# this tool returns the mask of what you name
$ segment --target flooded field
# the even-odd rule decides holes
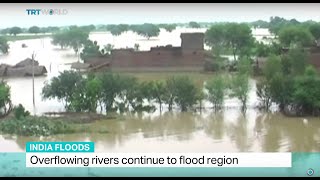
[[[269,114],[260,112],[251,108],[258,103],[255,91],[255,80],[250,80],[251,90],[249,94],[248,111],[244,117],[238,108],[239,102],[235,99],[227,99],[225,103],[227,107],[223,112],[213,113],[209,103],[205,102],[206,109],[200,113],[179,113],[175,111],[171,113],[165,111],[161,114],[157,111],[151,114],[127,115],[123,119],[98,121],[90,125],[97,128],[97,133],[87,133],[52,136],[48,138],[35,138],[0,135],[0,152],[20,152],[24,151],[25,142],[33,140],[78,141],[95,141],[97,152],[240,152],[253,152],[302,151],[320,151],[320,118],[290,118],[277,113]],[[0,63],[13,65],[22,60],[31,56],[34,51],[40,65],[46,66],[48,73],[46,77],[36,77],[35,82],[35,94],[36,114],[42,114],[49,111],[64,111],[63,104],[55,100],[42,100],[40,95],[44,82],[57,75],[64,70],[70,69],[69,63],[79,61],[72,49],[62,50],[58,47],[51,45],[51,38],[38,39],[10,42],[10,53],[6,55],[0,55]],[[180,46],[180,32],[204,32],[206,29],[178,29],[170,33],[161,30],[160,36],[149,40],[129,32],[125,33],[120,36],[114,37],[110,34],[105,32],[91,34],[90,39],[97,40],[99,45],[113,44],[117,48],[132,48],[136,42],[140,45],[140,50],[148,50],[152,47],[170,44],[174,46]],[[22,104],[28,111],[33,112],[32,95],[32,78],[5,78],[11,88],[11,98],[14,105]],[[154,79],[164,76],[160,73],[140,73],[134,75],[141,79]],[[189,74],[200,81],[209,78],[211,74]],[[100,128],[106,129],[109,133],[98,133]],[[28,48],[20,47],[24,42]]]

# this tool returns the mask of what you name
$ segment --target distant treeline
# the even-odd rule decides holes
[[[30,33],[34,34],[43,33],[52,33],[57,32],[61,30],[65,30],[74,27],[78,27],[89,32],[94,31],[113,31],[117,32],[127,30],[132,30],[136,27],[144,24],[102,24],[96,25],[90,24],[92,25],[77,26],[73,25],[67,26],[58,26],[40,27],[35,25],[28,28],[17,27],[19,26],[5,28],[0,30],[0,34],[7,34],[14,35],[22,33]],[[307,25],[318,23],[320,23],[312,20],[301,22],[295,19],[287,19],[280,17],[276,16],[274,17],[270,17],[269,21],[262,20],[258,20],[253,22],[246,22],[250,27],[259,28],[265,28],[269,29],[273,33],[277,33],[283,26],[304,24]],[[164,23],[160,24],[154,23],[143,23],[146,24],[152,24],[160,28],[166,29],[169,33],[177,27],[203,28],[208,28],[213,25],[220,24],[229,23],[227,22],[199,22],[191,21],[187,23]]]

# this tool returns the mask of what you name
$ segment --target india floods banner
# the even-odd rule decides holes
[[[222,153],[106,153],[108,152],[101,153],[95,152],[94,142],[28,142],[26,145],[26,153],[0,153],[0,176],[84,176],[88,177],[99,176],[151,176],[155,177],[162,176],[226,176],[284,176],[319,176],[318,165],[320,161],[320,153]]]

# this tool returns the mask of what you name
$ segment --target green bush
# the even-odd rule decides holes
[[[9,134],[13,134],[23,136],[48,136],[56,134],[67,133],[68,133],[72,132],[71,128],[68,125],[68,124],[62,121],[54,120],[50,120],[44,117],[33,117],[30,116],[19,119],[11,119],[5,120],[0,123],[0,130],[2,133]]]
[[[25,109],[20,103],[18,106],[13,109],[15,118],[18,119],[20,119],[26,117],[30,115],[30,112],[25,110]]]

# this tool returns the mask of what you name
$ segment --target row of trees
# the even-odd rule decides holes
[[[206,31],[205,36],[205,42],[212,50],[216,60],[221,56],[229,53],[233,55],[234,62],[237,63],[237,60],[244,58],[254,59],[254,57],[266,57],[270,54],[274,54],[278,55],[282,54],[284,48],[307,47],[320,45],[320,23],[311,24],[310,26],[294,25],[281,27],[279,30],[277,39],[273,39],[271,43],[267,44],[257,41],[253,36],[251,29],[249,25],[245,23],[223,23],[219,24],[216,24],[212,26]]]
[[[274,17],[270,17],[270,19],[271,20],[267,21],[260,20],[249,23],[250,26],[261,28],[268,28],[270,32],[276,35],[279,35],[280,30],[285,27],[292,26],[303,26],[307,27],[320,23],[311,20],[303,22],[299,22],[298,20],[294,19],[287,19],[276,16]]]
[[[169,32],[172,32],[177,26],[177,24],[159,24],[157,25],[149,23],[143,23],[145,24],[135,25],[121,24],[115,25],[97,26],[93,25],[77,26],[71,26],[67,27],[67,29],[71,29],[76,27],[84,31],[89,32],[96,30],[107,30],[111,32],[114,36],[120,35],[124,32],[131,30],[139,34],[148,38],[159,35],[160,29],[161,28],[162,28]],[[17,34],[26,33],[36,34],[43,33],[55,33],[60,31],[61,30],[66,29],[62,27],[52,26],[46,27],[32,26],[28,28],[23,28],[16,26],[14,26],[14,27],[2,29],[0,32],[2,34],[8,34],[16,36]],[[188,27],[195,28],[200,28],[200,25],[196,22],[190,22]]]
[[[124,24],[114,25],[108,25],[106,26],[106,30],[110,31],[112,35],[116,36],[120,35],[125,32],[130,30],[137,33],[138,34],[147,38],[158,36],[160,32],[160,28],[162,28],[166,30],[167,32],[171,32],[176,29],[177,25],[178,24],[157,24],[159,25],[148,23],[143,23],[145,24],[133,25]],[[189,23],[189,27],[192,28],[198,28],[202,27],[196,22],[192,21],[190,22]]]
[[[53,26],[46,27],[32,26],[28,28],[23,28],[15,26],[16,27],[6,28],[1,30],[0,33],[3,34],[7,34],[16,36],[17,34],[26,33],[36,34],[45,33],[54,33],[58,32],[63,29],[65,28],[61,27]],[[68,29],[70,28],[71,29],[76,27],[84,31],[90,32],[95,30],[97,28],[93,25],[88,25],[84,26],[72,26],[68,27]]]
[[[29,28],[23,28],[15,26],[16,27],[6,28],[1,30],[0,33],[3,34],[7,34],[16,36],[17,34],[26,33],[36,34],[45,33],[51,33],[56,32],[60,30],[60,28],[55,26],[44,27],[32,26]]]
[[[248,75],[248,71],[243,72],[231,77],[225,76],[226,77],[218,76],[213,78],[204,86],[199,87],[188,77],[176,76],[161,80],[147,81],[139,82],[136,78],[112,73],[105,73],[97,75],[90,74],[87,76],[83,76],[77,72],[73,71],[64,71],[57,77],[52,78],[48,83],[47,81],[42,91],[42,97],[45,99],[51,99],[55,98],[63,102],[67,111],[84,112],[96,112],[98,106],[107,113],[116,111],[125,112],[130,110],[135,111],[151,111],[156,109],[153,103],[158,103],[160,111],[163,109],[163,105],[167,105],[168,109],[171,111],[175,105],[182,111],[187,111],[193,109],[198,104],[202,108],[202,100],[206,99],[210,101],[215,109],[219,109],[223,107],[223,101],[226,96],[236,97],[241,101],[243,109],[245,111],[248,98],[249,86]]]

